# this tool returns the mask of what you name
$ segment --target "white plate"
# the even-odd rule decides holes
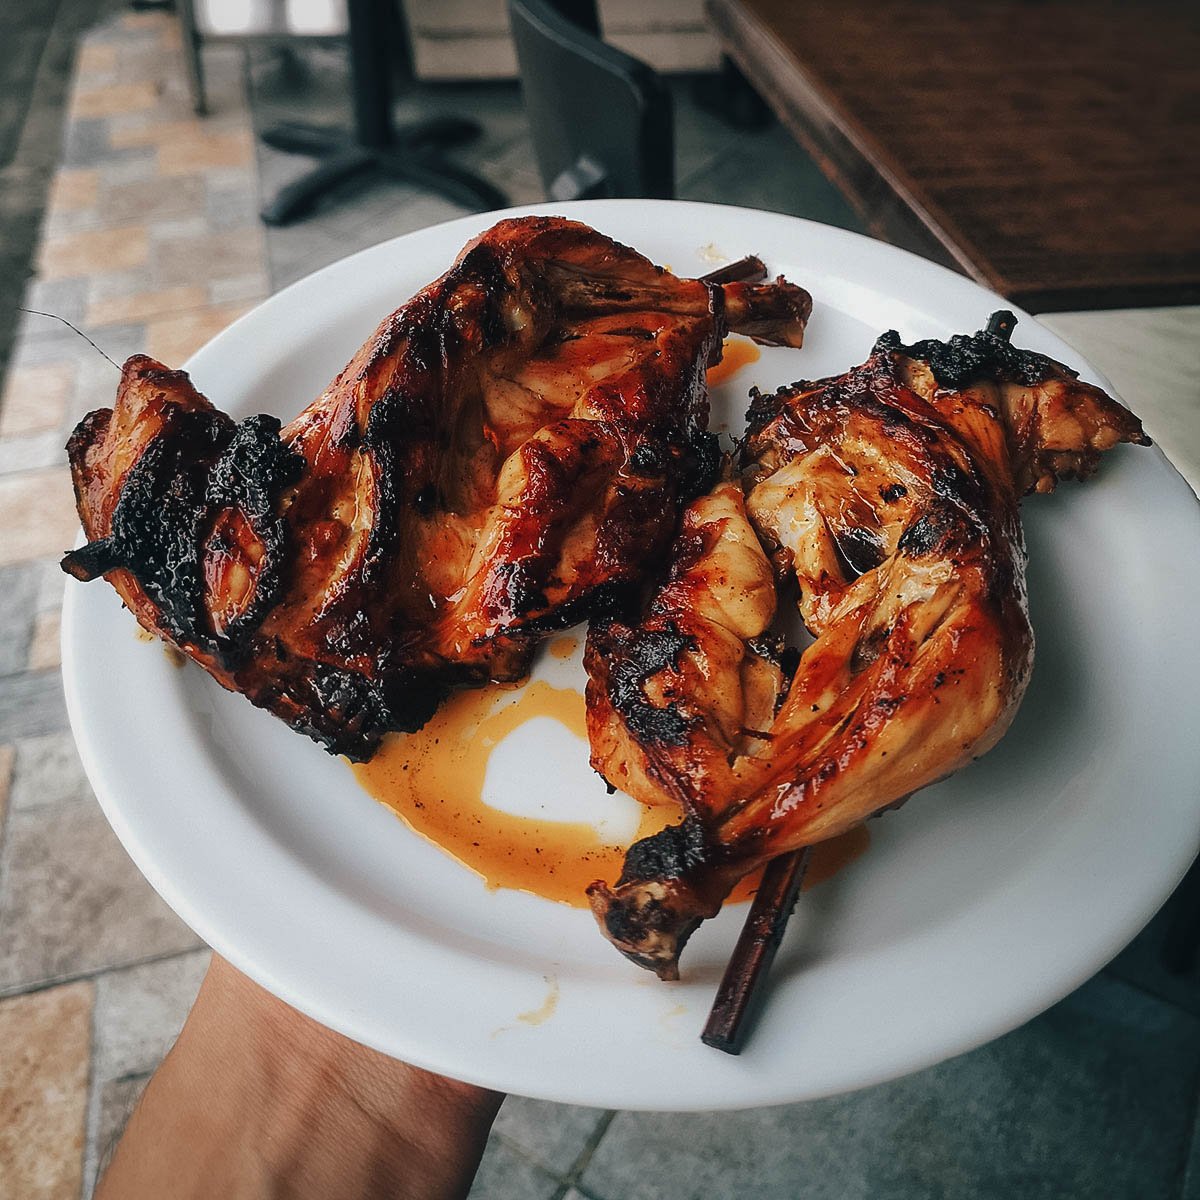
[[[330,1027],[400,1058],[478,1084],[554,1100],[624,1108],[707,1109],[796,1101],[872,1084],[963,1052],[1028,1020],[1090,976],[1141,928],[1177,883],[1200,843],[1200,736],[1196,736],[1200,511],[1190,491],[1158,450],[1119,447],[1094,481],[1026,501],[1031,603],[1039,645],[1034,679],[1012,732],[987,758],[876,823],[868,855],[802,899],[773,972],[771,1001],[747,1050],[736,1059],[704,1047],[697,1036],[746,909],[739,904],[702,928],[684,954],[684,982],[669,986],[627,963],[602,940],[589,914],[512,891],[492,892],[360,790],[346,765],[192,669],[172,668],[159,647],[135,639],[132,621],[108,586],[69,584],[64,620],[64,670],[71,720],[89,776],[119,837],[159,893],[206,941],[269,989]],[[969,281],[899,250],[844,232],[779,215],[697,204],[608,200],[541,208],[582,219],[686,275],[753,251],[816,297],[805,350],[767,350],[714,397],[714,425],[738,421],[748,388],[839,372],[864,359],[878,332],[895,327],[906,340],[977,330],[1002,301]],[[364,251],[299,282],[238,321],[190,360],[197,386],[235,417],[265,410],[289,419],[335,375],[380,318],[445,269],[461,246],[495,218],[482,214],[431,228]],[[1063,342],[1024,315],[1014,339],[1101,379]],[[579,777],[584,748],[564,758],[562,739],[549,743],[537,769]],[[553,1007],[540,1025],[517,1016]]]

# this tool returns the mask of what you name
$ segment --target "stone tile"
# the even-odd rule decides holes
[[[164,316],[148,322],[146,326],[146,353],[170,366],[178,366],[249,308],[247,304],[232,304],[193,310]]]
[[[38,572],[33,564],[0,568],[0,677],[23,670],[27,659],[32,627],[32,613],[39,586]]]
[[[95,1039],[93,1074],[100,1084],[126,1076],[151,1073],[172,1046],[193,1003],[209,963],[211,953],[208,948],[102,975],[98,980],[94,1021]]]
[[[125,270],[98,272],[88,277],[88,295],[89,307],[101,301],[117,298],[125,298],[151,289],[146,270],[138,268]]]
[[[791,214],[858,231],[864,228],[862,221],[838,190],[780,126],[775,126],[762,133],[744,135],[731,150],[687,175],[680,173],[677,193],[680,199],[717,202]]]
[[[396,236],[462,215],[462,209],[438,196],[420,194],[404,186],[386,181],[371,187],[371,204],[379,204],[381,211],[361,213],[354,207],[342,212],[338,204],[332,200],[327,214],[284,229],[266,229],[273,285],[278,289],[356,251]]]
[[[856,1094],[801,1105],[742,1113],[693,1115],[619,1114],[581,1177],[582,1188],[605,1200],[661,1200],[754,1196],[759,1200],[805,1195],[806,1200],[908,1200],[913,1197],[1103,1197],[1107,1200],[1168,1200],[1175,1196],[1189,1144],[1200,1055],[1200,1024],[1194,1018],[1101,975],[1037,1020],[985,1047],[920,1074]]]
[[[91,789],[79,758],[72,735],[65,732],[18,740],[14,748],[15,756],[10,802],[14,811],[23,811],[45,806],[86,801],[91,797]]]
[[[66,468],[55,468],[29,471],[0,478],[0,526],[5,532],[0,545],[0,567],[40,557],[61,554],[72,546],[79,526],[69,472]]]
[[[0,1002],[0,1195],[29,1200],[76,1200],[80,1193],[93,990],[91,983],[78,983]]]
[[[190,95],[186,93],[186,80],[183,76],[182,61],[178,55],[164,54],[162,45],[151,43],[131,43],[121,46],[120,51],[118,69],[122,78],[151,80],[158,82],[162,85],[164,102],[161,109],[164,114],[168,111],[167,103],[177,99],[186,100],[186,104],[171,104],[170,114],[190,112]],[[212,43],[208,43],[204,52],[206,75],[211,74],[211,61],[221,53]],[[179,70],[164,75],[163,67],[164,59],[168,61],[172,59],[180,64]],[[239,47],[231,47],[236,52]]]
[[[165,176],[188,175],[214,167],[253,167],[253,139],[248,129],[225,133],[210,133],[199,128],[189,134],[160,143],[158,161],[160,173]]]
[[[50,210],[63,211],[72,211],[91,208],[95,205],[99,189],[99,174],[96,169],[66,168],[57,172],[52,183],[46,205]]]
[[[22,306],[35,312],[22,314],[20,337],[52,336],[59,331],[55,321],[46,319],[45,315],[78,324],[83,320],[87,285],[86,280],[78,277],[64,278],[36,278],[29,281]]]
[[[96,208],[74,210],[66,209],[49,209],[44,215],[40,231],[42,239],[58,238],[106,227],[109,223]]]
[[[81,362],[86,362],[112,382],[102,390],[101,397],[102,404],[89,404],[90,408],[111,405],[120,376],[120,363],[131,355],[144,352],[145,336],[144,323],[112,324],[89,335],[97,350],[78,340],[74,343]]]
[[[150,227],[151,236],[156,241],[205,238],[213,232],[205,215],[198,213],[154,222]]]
[[[157,155],[153,148],[135,148],[118,156],[104,158],[96,164],[103,184],[112,186],[149,181],[157,178]]]
[[[232,194],[236,192],[244,192],[254,197],[258,194],[256,173],[252,170],[247,171],[244,167],[213,167],[204,171],[204,179],[210,193],[216,192]],[[256,210],[254,223],[258,224],[258,218]]]
[[[99,44],[86,40],[80,45],[76,59],[76,70],[81,80],[92,74],[107,74],[117,67],[117,48],[112,45]]]
[[[206,210],[208,225],[215,230],[228,230],[256,224],[259,218],[259,204],[255,181],[248,172],[239,172],[236,181],[231,184],[215,184],[210,180],[207,187]]]
[[[65,438],[58,430],[48,432],[24,437],[0,439],[0,475],[15,472],[46,468],[67,463],[64,445]]]
[[[95,166],[113,152],[109,142],[106,124],[102,119],[90,120],[74,120],[65,124],[63,132],[62,166],[70,168],[85,168]]]
[[[139,116],[126,120],[110,122],[110,143],[117,149],[126,149],[136,147],[158,147],[166,143],[184,140],[194,136],[200,127],[199,119],[191,118],[170,121],[147,116]]]
[[[206,199],[204,181],[196,176],[184,175],[168,179],[154,178],[108,184],[102,190],[100,203],[107,224],[120,224],[137,221],[148,222],[204,214]]]
[[[143,322],[159,317],[163,314],[205,306],[208,301],[208,290],[201,285],[182,285],[153,291],[141,291],[126,295],[116,295],[90,301],[87,310],[87,324],[93,328],[113,324]]]
[[[155,245],[154,267],[159,286],[189,285],[201,282],[245,275],[248,268],[263,261],[263,237],[258,227],[185,238],[165,239]]]
[[[506,1098],[494,1126],[495,1132],[520,1149],[526,1156],[553,1173],[564,1175],[570,1171],[606,1115],[604,1110],[549,1103],[513,1095]]]
[[[68,725],[60,671],[29,672],[7,677],[0,689],[0,744],[22,737],[37,736],[66,729]]]
[[[32,571],[36,578],[36,597],[34,605],[34,612],[60,611],[62,605],[67,577],[60,567],[59,559],[55,557],[34,565]]]
[[[0,842],[3,838],[4,818],[10,800],[12,772],[15,759],[15,747],[10,745],[0,746]]]
[[[76,360],[81,343],[78,335],[56,320],[44,319],[46,336],[19,339],[12,347],[10,366],[13,371],[32,366],[59,365],[65,362]]]
[[[209,285],[209,301],[216,306],[236,301],[256,301],[266,298],[270,292],[269,281],[264,271],[229,279],[215,281]]]
[[[98,806],[89,801],[10,812],[3,854],[4,867],[0,887],[0,924],[7,932],[0,946],[0,993],[196,948],[198,939],[155,894],[125,854]]]
[[[55,279],[73,276],[85,276],[94,272],[139,267],[147,262],[149,254],[149,239],[144,226],[131,225],[113,229],[95,230],[48,240],[42,245],[39,258],[39,269],[45,279]]]
[[[125,113],[153,110],[159,102],[160,90],[155,84],[146,82],[110,83],[94,88],[77,87],[74,92],[70,112],[71,118],[93,119],[110,117]]]
[[[527,1159],[494,1134],[489,1140],[469,1195],[469,1200],[552,1200],[561,1185],[556,1178]]]
[[[303,222],[286,229],[267,229],[266,234],[271,281],[276,291],[343,256],[342,243],[326,234],[318,226]]]
[[[75,382],[77,371],[74,362],[61,362],[12,370],[5,382],[3,398],[0,402],[0,439],[57,430],[62,422],[67,401]]]
[[[89,348],[85,356],[79,359],[79,373],[74,391],[68,405],[64,421],[60,428],[64,443],[77,424],[89,411],[112,406],[121,378],[120,368]],[[96,331],[93,340],[104,347],[114,361],[119,363],[126,346],[122,345],[127,327],[112,326]],[[137,338],[135,345],[139,348],[144,345],[144,326],[136,326]]]

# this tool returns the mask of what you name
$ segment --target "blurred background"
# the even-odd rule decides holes
[[[60,556],[77,529],[62,444],[78,418],[112,399],[118,361],[142,351],[177,366],[232,320],[281,287],[359,248],[475,210],[585,196],[671,196],[781,211],[884,238],[969,274],[1037,313],[1107,374],[1192,485],[1200,481],[1200,82],[1200,27],[1195,6],[1040,3],[945,4],[787,3],[782,0],[561,0],[176,0],[175,5],[103,0],[11,0],[0,17],[0,1197],[88,1197],[100,1164],[189,1008],[208,955],[126,859],[90,794],[67,727],[59,673]],[[473,1197],[609,1200],[741,1197],[1200,1197],[1200,973],[1195,966],[1200,885],[1194,872],[1156,920],[1115,962],[1054,1009],[991,1045],[910,1078],[847,1097],[749,1113],[686,1116],[601,1112],[511,1098],[503,1107]]]

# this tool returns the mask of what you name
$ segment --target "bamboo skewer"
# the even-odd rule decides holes
[[[738,941],[720,984],[701,1038],[705,1044],[734,1055],[741,1052],[763,994],[770,968],[796,902],[811,856],[811,846],[775,858],[767,866]]]

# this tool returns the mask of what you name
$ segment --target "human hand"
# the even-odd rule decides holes
[[[131,1200],[222,1196],[236,1200],[264,1197],[449,1200],[467,1195],[502,1095],[426,1072],[355,1043],[297,1012],[216,955],[176,1044],[150,1082],[96,1194],[97,1200]]]

